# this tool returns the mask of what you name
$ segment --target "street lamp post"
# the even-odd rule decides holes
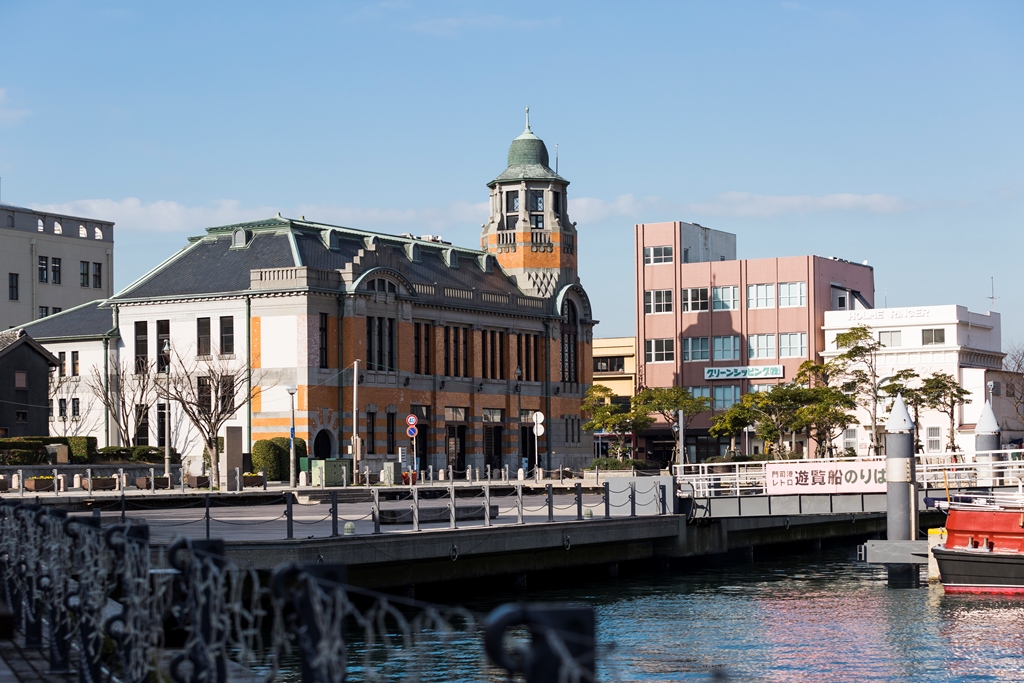
[[[169,480],[171,459],[170,446],[171,442],[170,435],[170,388],[169,384],[170,362],[170,347],[169,340],[165,338],[162,350],[167,359],[165,366],[165,390],[166,400],[164,416],[165,425],[164,430],[164,437],[165,441],[164,452],[164,476],[168,478],[168,486],[170,486]]]
[[[289,477],[290,487],[294,489],[296,487],[295,436],[295,395],[297,391],[297,387],[293,385],[289,385],[287,390],[291,398],[291,423],[289,447]]]
[[[514,389],[517,396],[517,413],[515,422],[517,426],[517,450],[521,465],[523,454],[522,429],[521,418],[521,392],[522,386],[521,382],[523,374],[521,367],[518,364],[515,372],[516,384]]]

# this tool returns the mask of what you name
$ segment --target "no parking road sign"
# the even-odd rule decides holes
[[[415,425],[410,425],[407,429],[407,435],[411,438],[416,437],[418,433],[418,429]]]

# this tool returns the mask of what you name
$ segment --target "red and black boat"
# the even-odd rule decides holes
[[[960,497],[950,502],[940,501],[936,506],[949,512],[945,526],[947,535],[945,543],[932,548],[945,592],[956,593],[1024,594],[1024,496],[999,496],[990,494],[976,497]]]

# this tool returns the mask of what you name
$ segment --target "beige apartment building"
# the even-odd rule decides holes
[[[5,275],[8,286],[7,297],[0,296],[0,329],[15,327],[94,300],[109,298],[113,293],[113,222],[42,212],[6,204],[0,204],[0,273]]]
[[[593,343],[593,384],[607,387],[614,393],[612,403],[620,406],[624,410],[629,410],[631,398],[635,395],[637,386],[636,337],[616,337],[614,338],[594,338]],[[608,437],[597,431],[594,435],[595,457],[601,457],[607,454]]]
[[[804,360],[821,361],[826,342],[823,327],[826,311],[872,309],[874,304],[873,268],[833,257],[805,256],[737,260],[734,235],[730,244],[723,233],[690,223],[670,222],[635,226],[637,317],[637,382],[640,387],[687,386],[693,395],[711,398],[714,414],[730,408],[742,394],[792,380]],[[699,417],[686,435],[687,458],[693,463],[724,452],[729,442],[708,436],[709,415]],[[647,434],[641,447],[648,458],[668,461],[675,442],[666,425],[657,425]]]

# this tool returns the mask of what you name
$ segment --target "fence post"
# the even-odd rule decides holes
[[[92,483],[91,468],[87,468],[87,489],[89,494],[91,495],[93,491],[92,490]]]
[[[186,476],[185,471],[184,462],[183,462],[180,469],[181,481],[180,480],[181,487],[181,491],[184,495],[186,484]]]
[[[150,474],[150,485],[151,491],[154,495],[156,493],[155,480],[155,468],[149,468]]]
[[[448,479],[449,483],[454,481],[454,473],[453,466],[449,465],[447,468]]]
[[[293,539],[293,499],[294,497],[292,491],[285,492],[286,508],[286,527],[287,539]]]
[[[449,494],[450,500],[449,507],[450,517],[449,521],[451,530],[457,528],[455,497],[455,487],[453,482],[449,487]],[[448,470],[451,470],[450,466]]]
[[[486,464],[485,466],[486,476],[487,479],[490,484],[492,473],[492,469],[490,464]]]
[[[419,514],[419,505],[418,488],[414,486],[411,487],[412,499],[412,517],[413,531],[420,531]]]
[[[427,469],[427,478],[428,482],[432,484],[433,482],[433,466],[429,465]]]
[[[204,514],[206,534],[206,540],[210,540],[210,494],[205,494],[205,514]]]
[[[603,485],[604,495],[604,515],[605,519],[610,518],[610,491],[609,482],[605,481]]]
[[[267,480],[265,467],[260,469],[263,482],[263,490],[267,492]]]
[[[491,526],[490,509],[490,484],[485,484],[483,488],[484,498],[484,526],[487,527]],[[488,465],[488,480],[490,477],[490,470]]]
[[[630,517],[636,517],[636,481],[631,481],[629,485],[630,509]]]
[[[58,471],[55,467],[52,471],[53,475],[53,483],[55,496],[59,496],[59,488],[58,475]]]
[[[553,489],[552,484],[547,484],[546,487],[547,500],[548,516],[548,522],[554,522],[553,509]]]
[[[23,498],[24,494],[24,473],[22,469],[18,469],[19,486],[20,494]]]
[[[372,488],[372,500],[371,513],[373,521],[374,534],[380,534],[380,493],[379,488]]]
[[[119,467],[118,483],[121,493],[121,515],[120,520],[122,524],[126,521],[126,506],[125,489],[123,481],[123,469]]]
[[[509,465],[505,464],[503,468],[503,482],[507,483],[509,480]]]
[[[575,485],[576,496],[577,512],[577,520],[583,520],[582,483],[577,482]]]
[[[342,466],[342,473],[343,474],[342,481],[342,488],[347,488],[347,481],[348,477],[347,466]]]
[[[600,485],[600,469],[599,465],[595,465],[595,483],[596,485]]]
[[[332,524],[332,537],[338,537],[338,506],[337,491],[332,489],[331,494],[331,502]]]
[[[661,508],[661,514],[666,516],[667,512],[667,504],[666,485],[660,483],[659,488],[660,488]]]
[[[236,479],[236,492],[242,492],[244,489],[243,481],[240,469],[240,467],[235,467]]]
[[[517,524],[524,524],[523,495],[523,484],[516,484],[517,510]]]
[[[564,469],[563,467],[559,467],[559,480],[560,484],[564,484]]]

